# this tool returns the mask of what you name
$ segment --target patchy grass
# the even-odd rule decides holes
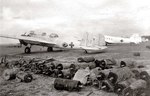
[[[83,50],[68,50],[60,52],[61,51],[50,52],[46,52],[46,48],[40,47],[33,47],[32,52],[34,53],[30,54],[24,54],[24,48],[8,47],[2,46],[4,47],[0,47],[0,56],[7,55],[9,55],[9,59],[13,59],[21,57],[33,58],[36,57],[44,58],[49,57],[55,58],[57,60],[65,62],[66,61],[72,62],[76,62],[77,58],[83,56],[94,56],[96,59],[109,58],[133,58],[140,62],[144,65],[147,65],[149,69],[150,67],[150,49],[146,48],[146,45],[147,47],[149,43],[145,42],[147,43],[143,43],[136,45],[125,44],[123,45],[114,45],[108,46],[108,47],[107,51],[103,53],[93,54],[85,54]],[[36,75],[34,76],[36,79],[30,83],[19,83],[14,80],[10,81],[4,81],[1,75],[4,69],[1,65],[0,70],[0,96],[76,96],[85,95],[90,93],[91,91],[90,96],[117,96],[116,94],[112,93],[103,92],[103,91],[96,89],[92,87],[87,87],[83,88],[80,92],[76,92],[60,91],[55,90],[53,87],[54,78],[49,77],[41,75]],[[134,52],[140,52],[140,56],[133,56]]]

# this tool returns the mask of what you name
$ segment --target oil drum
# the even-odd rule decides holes
[[[58,90],[63,90],[72,91],[76,90],[74,91],[79,91],[81,89],[81,85],[80,81],[73,80],[58,78],[56,78],[54,82],[54,88]]]

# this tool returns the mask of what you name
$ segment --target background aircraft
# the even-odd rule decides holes
[[[88,33],[83,34],[80,39],[76,37],[72,36],[59,35],[54,33],[52,33],[48,35],[46,33],[38,34],[34,33],[34,31],[31,31],[31,32],[27,34],[28,33],[23,34],[20,36],[16,36],[0,35],[0,37],[15,39],[18,39],[22,45],[26,46],[24,50],[25,53],[30,53],[31,51],[31,47],[34,45],[42,46],[47,47],[47,50],[48,52],[53,51],[53,48],[60,48],[61,50],[64,49],[81,49],[85,50],[86,54],[88,52],[100,52],[104,51],[107,47],[105,45],[105,40],[103,35],[97,34],[95,35]]]
[[[140,34],[133,34],[130,38],[118,37],[105,35],[106,46],[108,44],[121,43],[133,43],[137,44],[141,42],[142,42],[142,38],[138,35]]]

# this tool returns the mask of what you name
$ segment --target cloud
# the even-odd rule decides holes
[[[0,19],[4,23],[0,23],[0,25],[3,25],[3,32],[9,33],[11,29],[15,34],[16,32],[14,31],[22,31],[23,32],[27,30],[31,30],[35,29],[42,30],[46,29],[47,30],[54,30],[64,32],[83,32],[87,31],[94,32],[99,32],[110,35],[113,34],[120,36],[118,35],[129,35],[136,32],[142,34],[149,34],[150,28],[150,18],[149,20],[150,14],[150,9],[148,4],[148,0],[135,0],[127,0],[125,1],[119,0],[68,0],[17,0],[3,0],[3,19]],[[125,34],[122,33],[127,33]]]
[[[47,0],[30,0],[31,3],[47,3],[49,1]]]

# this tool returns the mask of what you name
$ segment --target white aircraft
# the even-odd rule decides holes
[[[142,38],[138,35],[140,34],[134,34],[129,38],[121,37],[109,36],[105,35],[106,46],[108,44],[121,43],[133,43],[137,44],[141,42],[142,42]]]
[[[26,46],[24,52],[27,53],[31,53],[31,48],[33,45],[37,45],[47,47],[47,50],[48,52],[53,51],[53,48],[68,49],[81,49],[85,50],[86,54],[88,52],[100,52],[104,51],[107,47],[106,48],[105,43],[104,36],[99,34],[95,35],[89,35],[89,33],[84,33],[86,34],[81,37],[83,38],[77,39],[76,37],[70,36],[65,36],[61,35],[59,36],[58,34],[52,33],[48,35],[45,33],[39,34],[35,34],[34,31],[32,31],[28,34],[26,34],[26,33],[20,36],[12,36],[4,35],[0,35],[0,37],[15,39],[18,39],[22,45]]]

